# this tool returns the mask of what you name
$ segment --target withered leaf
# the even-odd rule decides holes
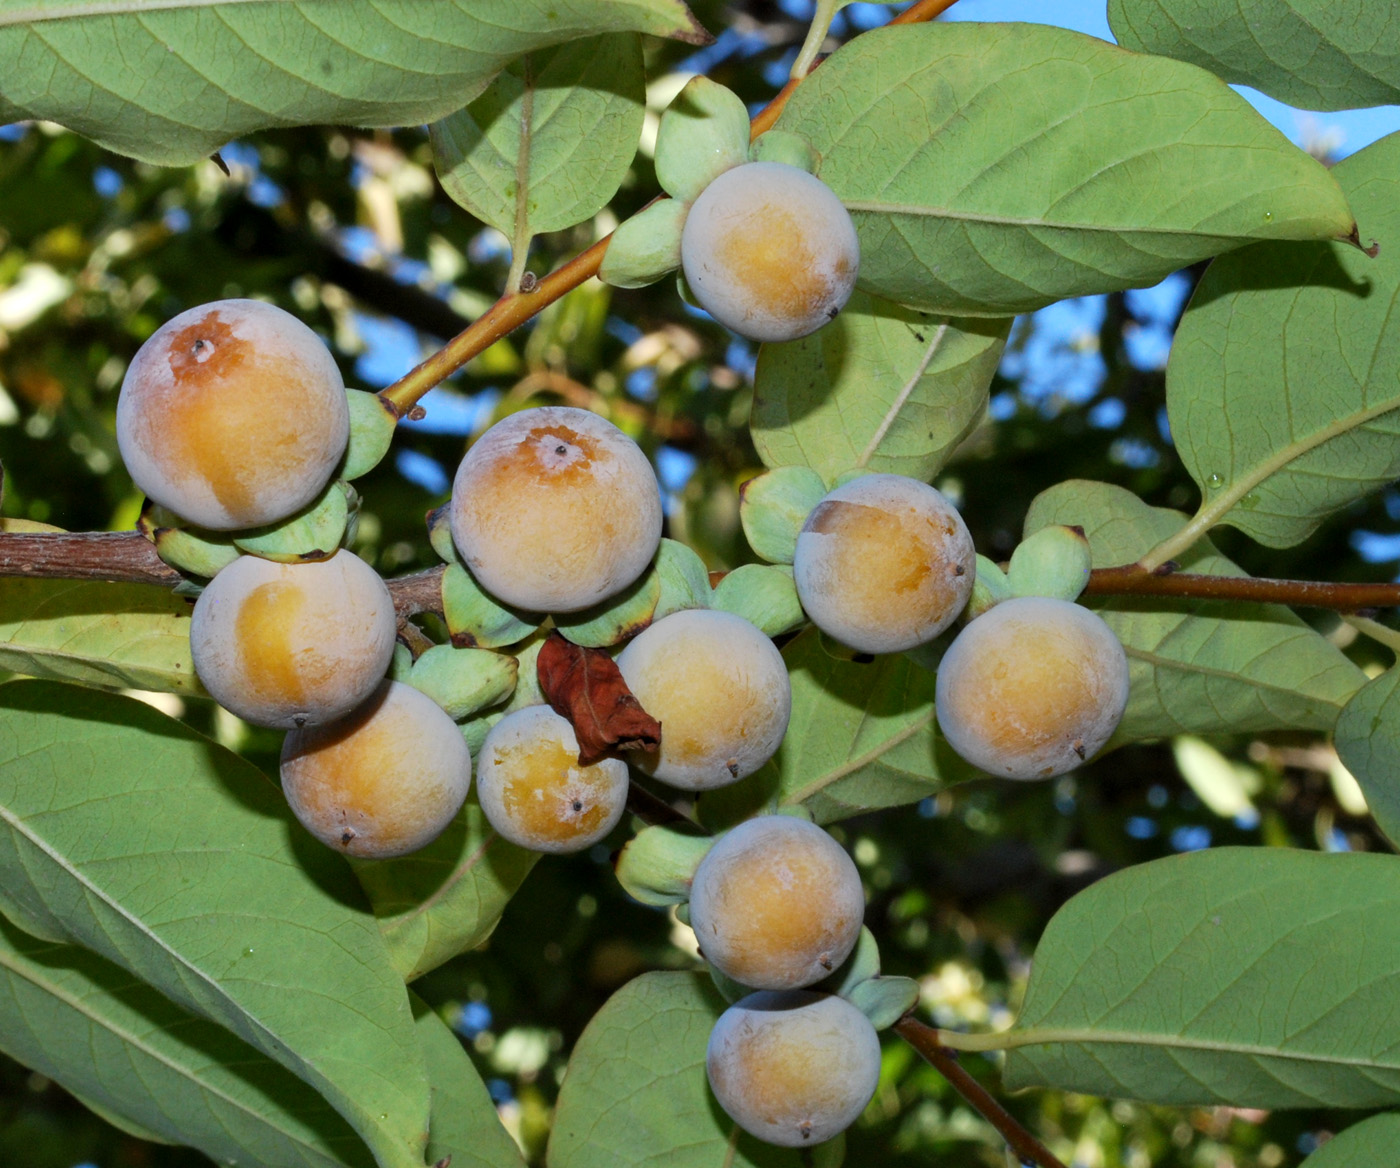
[[[573,725],[579,745],[579,764],[590,765],[618,749],[658,749],[662,725],[649,715],[629,690],[613,659],[603,650],[577,646],[555,631],[550,634],[538,653],[537,671],[540,688],[551,707]]]

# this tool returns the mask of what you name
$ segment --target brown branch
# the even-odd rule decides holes
[[[1347,583],[1208,575],[1144,569],[1134,565],[1092,570],[1085,594],[1101,596],[1144,596],[1282,604],[1354,612],[1400,605],[1400,585],[1392,583]]]
[[[611,238],[609,234],[554,272],[539,280],[530,290],[506,294],[460,334],[380,394],[400,417],[406,415],[429,391],[474,358],[555,301],[597,275]],[[909,24],[932,20],[952,5],[956,0],[920,0],[888,23]],[[775,122],[797,82],[790,82],[751,123],[763,129],[750,130],[754,137]]]
[[[0,533],[0,576],[21,576],[41,578],[81,579],[155,584],[174,588],[184,580],[181,574],[160,560],[152,543],[135,531],[116,533]]]
[[[1038,1165],[1042,1168],[1065,1168],[1064,1164],[1029,1132],[959,1064],[957,1054],[942,1045],[938,1037],[938,1031],[908,1014],[892,1027],[927,1061],[942,1074],[960,1095],[999,1132],[1022,1163]]]

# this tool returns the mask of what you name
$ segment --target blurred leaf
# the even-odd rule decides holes
[[[90,685],[205,695],[194,670],[189,647],[190,602],[160,586],[16,577],[6,579],[0,591],[0,668],[33,676],[75,681]]]
[[[0,838],[0,881],[29,918],[125,967],[179,1004],[228,1028],[318,1089],[369,1144],[382,1168],[415,1168],[420,1164],[430,1096],[404,989],[344,862],[296,829],[278,790],[250,764],[139,701],[50,682],[22,681],[0,686],[0,815],[9,830]]]
[[[852,468],[906,475],[927,482],[941,467],[950,452],[982,416],[989,386],[1006,340],[1011,320],[950,320],[907,309],[858,291],[833,322],[802,340],[761,346],[757,363],[751,429],[756,449],[767,466],[806,465],[829,481]]]
[[[310,1087],[220,1026],[191,1015],[121,968],[82,948],[38,941],[0,920],[0,1045],[10,1056],[54,1080],[125,1127],[145,1128],[161,1140],[192,1145],[218,1161],[328,1168],[343,1165],[372,1168],[373,1160],[345,1121]]]
[[[1377,258],[1337,244],[1262,245],[1215,262],[1205,274],[1177,331],[1167,372],[1168,418],[1178,454],[1203,493],[1202,515],[1238,528],[1270,548],[1297,544],[1318,527],[1324,517],[1400,476],[1400,339],[1392,325],[1400,283],[1400,249],[1389,244],[1400,237],[1400,135],[1391,135],[1341,162],[1332,172],[1354,202],[1365,235],[1388,241]]]
[[[838,659],[826,653],[816,629],[810,629],[791,640],[782,652],[792,682],[792,710],[787,733],[776,756],[755,774],[737,784],[700,794],[699,809],[706,826],[719,827],[749,816],[764,806],[802,804],[819,823],[828,823],[874,809],[916,802],[952,783],[978,774],[954,755],[935,729],[934,706],[935,675],[901,654],[880,655],[868,663]]]
[[[472,795],[446,830],[434,842],[416,852],[395,859],[356,862],[352,865],[374,908],[395,969],[405,981],[411,981],[487,939],[505,907],[539,857],[497,836]]]
[[[1130,662],[1130,695],[1127,710],[1110,745],[1180,734],[1249,733],[1273,728],[1330,730],[1341,709],[1366,680],[1364,674],[1336,647],[1284,606],[1139,597],[1106,599],[1094,596],[1091,603],[1123,643]],[[1128,491],[1108,484],[1073,480],[1052,487],[1034,499],[1026,519],[1026,535],[1050,524],[1080,525],[1088,535],[1097,567],[1130,563],[1185,525],[1185,517],[1178,512],[1150,506]],[[1228,576],[1245,574],[1203,538],[1177,558],[1183,571]]]
[[[1218,848],[1149,862],[1111,875],[1073,898],[1055,915],[1038,945],[1022,1016],[998,1045],[1009,1046],[1004,1083],[1012,1090],[1034,1085],[1171,1104],[1226,1104],[1243,1107],[1375,1107],[1400,1101],[1400,1018],[1392,1008],[1400,972],[1400,858],[1370,854],[1326,854],[1271,848]]]
[[[526,55],[511,63],[473,103],[430,127],[437,171],[445,191],[460,205],[513,240],[517,234],[517,215],[527,235],[567,228],[591,218],[613,197],[627,172],[637,148],[645,112],[645,80],[640,38],[632,32],[584,39]]]
[[[1395,52],[1394,8],[1361,0],[1252,0],[1245,6],[1237,0],[1109,0],[1108,18],[1115,37],[1123,48],[1186,60],[1207,69],[1229,83],[1249,85],[1291,106],[1321,111],[1400,103],[1400,57]]]
[[[1362,687],[1347,704],[1336,723],[1335,746],[1342,763],[1359,784],[1378,827],[1393,843],[1400,840],[1400,691],[1400,669],[1391,668]]]
[[[1304,1160],[1304,1168],[1400,1168],[1400,1114],[1392,1112],[1373,1116],[1354,1124],[1332,1138]]]
[[[1345,239],[1355,227],[1342,195],[1324,167],[1293,146],[1237,95],[1201,69],[1163,58],[1132,55],[1094,38],[1041,25],[939,22],[865,32],[838,50],[793,94],[777,127],[805,134],[823,157],[820,175],[852,210],[861,243],[860,288],[884,298],[936,313],[995,315],[1031,310],[1068,296],[1150,285],[1188,264],[1257,239]]]
[[[412,125],[435,121],[471,100],[506,63],[525,53],[602,32],[632,30],[693,40],[698,31],[690,12],[676,0],[581,0],[564,7],[537,0],[303,0],[274,4],[202,1],[93,7],[68,0],[0,0],[0,111],[8,122],[27,116],[59,122],[122,154],[165,165],[189,165],[247,132],[264,127],[332,123],[372,126]]]
[[[735,1127],[709,1091],[704,1064],[710,1030],[727,1005],[704,974],[655,971],[638,977],[620,989],[594,1017],[576,1044],[561,1091],[548,1151],[549,1168],[661,1168],[798,1168],[807,1164],[804,1151],[774,1147],[740,1132],[733,1147],[729,1146]]]

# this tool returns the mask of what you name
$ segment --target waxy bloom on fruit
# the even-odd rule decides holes
[[[627,763],[608,757],[588,766],[580,765],[578,743],[572,725],[548,706],[530,706],[506,715],[487,733],[477,760],[477,798],[489,822],[501,836],[520,846],[540,852],[563,853],[579,851],[603,839],[619,821],[625,808],[629,782]]]
[[[701,861],[692,880],[689,905],[690,922],[703,956],[725,975],[741,984],[763,989],[791,989],[809,986],[826,977],[849,956],[859,937],[864,911],[864,896],[859,873],[852,859],[828,833],[809,821],[786,815],[769,815],[746,820],[718,839]]]
[[[455,817],[468,792],[471,769],[470,751],[457,725],[431,698],[404,683],[384,681],[368,702],[339,722],[289,732],[283,744],[280,773],[284,793],[297,819],[326,845],[360,858],[389,858],[418,850],[434,840]]]
[[[257,301],[236,299],[213,302],[177,315],[156,331],[140,348],[127,370],[118,399],[116,423],[119,451],[134,482],[149,498],[194,525],[216,530],[243,529],[281,521],[313,501],[323,491],[344,453],[350,432],[344,381],[327,348],[312,330],[282,309]]]
[[[1047,778],[1072,770],[1103,747],[1119,724],[1129,696],[1129,665],[1122,645],[1100,617],[1076,603],[1047,597],[1022,597],[1003,601],[973,620],[961,631],[939,664],[936,685],[936,716],[941,733],[960,756],[988,773],[1019,779]]]
[[[716,320],[744,336],[761,341],[788,341],[810,334],[835,317],[854,289],[859,263],[859,243],[849,214],[832,190],[818,178],[796,167],[778,162],[750,162],[729,169],[710,182],[689,209],[682,232],[681,250],[684,275],[694,297]]]
[[[797,990],[753,993],[728,1008],[717,1021],[707,1046],[706,1069],[711,1088],[726,1113],[747,1132],[770,1144],[803,1148],[825,1142],[852,1124],[873,1097],[879,1079],[880,1045],[874,1027],[861,1011],[841,997]]]
[[[819,628],[841,643],[866,653],[894,653],[928,642],[953,623],[966,604],[974,582],[976,556],[970,534],[955,508],[934,488],[909,477],[891,474],[871,474],[856,478],[829,492],[810,514],[797,538],[793,569],[798,596],[806,613]]]
[[[626,685],[648,713],[661,722],[661,744],[655,753],[635,752],[632,760],[640,769],[673,786],[694,791],[726,785],[753,773],[776,752],[786,730],[791,707],[791,685],[781,654],[767,636],[744,618],[716,610],[694,609],[672,613],[649,627],[630,642],[616,660]]]
[[[585,410],[568,407],[543,407],[518,412],[495,424],[472,445],[455,476],[449,517],[454,542],[478,583],[505,604],[533,612],[570,612],[587,608],[624,590],[646,570],[659,545],[662,523],[660,489],[649,461],[637,444],[604,419]]]
[[[396,621],[392,599],[382,579],[359,557],[343,549],[325,561],[284,565],[246,554],[222,569],[199,597],[191,619],[190,638],[193,661],[202,684],[219,703],[247,721],[264,726],[287,728],[320,724],[341,717],[366,699],[386,673],[395,645]]]

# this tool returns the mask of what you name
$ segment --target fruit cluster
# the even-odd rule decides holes
[[[193,609],[190,647],[201,682],[222,705],[253,724],[286,729],[281,782],[293,814],[324,843],[350,856],[385,859],[426,846],[455,818],[468,794],[475,743],[478,803],[503,838],[538,852],[573,852],[600,842],[619,823],[627,803],[630,766],[683,792],[706,792],[752,776],[779,751],[793,705],[789,675],[769,628],[746,619],[744,598],[711,588],[697,559],[688,573],[700,583],[663,603],[658,565],[667,551],[658,483],[645,453],[616,427],[587,411],[553,406],[520,411],[491,426],[461,460],[449,505],[429,518],[434,545],[447,558],[443,608],[455,640],[412,657],[396,645],[398,619],[386,583],[349,549],[349,476],[366,468],[352,438],[354,404],[319,338],[285,312],[235,299],[178,315],[150,338],[128,370],[118,408],[118,439],[134,480],[151,499],[148,527],[171,560],[210,578]],[[1057,582],[1037,596],[1014,558],[1009,576],[977,557],[959,513],[935,488],[901,475],[862,473],[807,499],[790,533],[791,596],[824,636],[861,655],[926,647],[967,613],[976,613],[943,654],[936,681],[936,718],[949,745],[977,768],[1013,778],[1042,778],[1069,770],[1107,743],[1127,702],[1127,659],[1112,632]],[[745,820],[688,857],[660,902],[683,902],[703,955],[734,1002],[712,1031],[706,1065],[715,1097],[742,1128],[771,1143],[807,1147],[841,1132],[872,1098],[880,1066],[875,1019],[888,1021],[890,994],[871,993],[879,969],[856,959],[865,899],[856,867],[834,838],[807,819],[783,812]],[[574,724],[517,679],[518,659],[489,650],[509,647],[525,661],[545,621],[611,651],[626,691],[661,728],[657,749],[612,750],[586,762]],[[1087,555],[1071,533],[1034,540],[1035,554]],[[689,219],[701,231],[702,195]]]

